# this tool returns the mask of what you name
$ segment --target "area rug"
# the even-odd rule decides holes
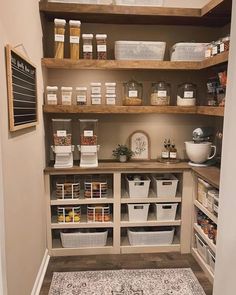
[[[179,269],[160,269],[126,270],[93,271],[67,272],[54,272],[49,294],[50,295],[206,295],[191,269],[187,268],[182,269],[178,268]]]

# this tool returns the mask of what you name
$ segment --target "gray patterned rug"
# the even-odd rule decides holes
[[[54,272],[49,294],[50,295],[205,295],[204,291],[193,273],[191,269],[186,268],[184,269],[154,269],[132,270],[120,270],[98,271],[65,272],[60,273],[58,272]]]

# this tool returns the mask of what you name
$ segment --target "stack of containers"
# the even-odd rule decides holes
[[[114,81],[113,83],[107,82],[106,84],[105,82],[106,92],[106,104],[109,105],[116,105],[116,84]]]
[[[94,83],[90,83],[91,89],[91,104],[94,105],[101,105],[102,103],[101,87],[101,83],[99,82],[92,82]]]

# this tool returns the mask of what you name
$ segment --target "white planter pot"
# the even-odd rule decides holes
[[[127,162],[127,156],[125,155],[120,155],[119,157],[119,161],[122,162]]]

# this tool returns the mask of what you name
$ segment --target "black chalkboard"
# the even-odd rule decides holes
[[[10,131],[15,131],[17,130],[34,126],[38,123],[38,115],[37,92],[37,82],[36,67],[26,58],[14,49],[9,45],[6,46],[7,70],[8,96],[9,114],[9,121]]]

